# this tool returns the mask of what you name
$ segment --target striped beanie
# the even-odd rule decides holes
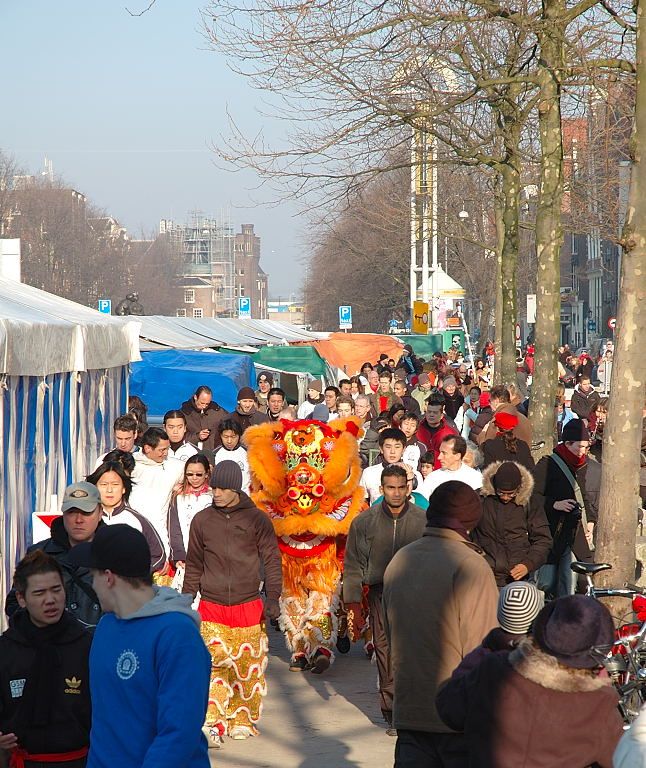
[[[500,627],[505,631],[511,634],[527,634],[534,620],[544,605],[544,593],[539,590],[532,583],[521,581],[506,584],[500,591],[497,612],[497,617]]]

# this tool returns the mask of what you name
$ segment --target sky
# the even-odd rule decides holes
[[[237,232],[242,223],[253,223],[261,241],[261,265],[269,274],[270,298],[287,298],[292,292],[298,297],[302,284],[303,220],[293,202],[263,205],[262,201],[275,201],[275,191],[258,188],[259,180],[251,171],[233,172],[220,168],[210,147],[229,133],[228,111],[249,136],[263,129],[268,137],[280,141],[285,127],[268,121],[259,111],[261,95],[228,68],[222,55],[209,50],[199,30],[201,9],[207,0],[159,0],[140,18],[128,14],[144,9],[150,0],[1,0],[0,5],[0,58],[3,74],[3,105],[0,126],[0,151],[12,155],[29,174],[43,169],[45,155],[53,162],[54,172],[125,226],[133,237],[155,233],[162,217],[184,222],[193,209],[217,217],[228,215]]]

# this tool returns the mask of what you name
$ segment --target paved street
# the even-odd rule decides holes
[[[289,673],[287,652],[282,635],[270,628],[270,661],[268,671],[269,692],[260,725],[261,735],[243,742],[235,742],[227,738],[221,751],[210,751],[212,765],[222,768],[318,768],[391,768],[393,761],[395,738],[386,736],[379,709],[376,685],[376,667],[365,658],[362,648],[354,646],[347,656],[338,655],[334,665],[321,677],[306,673]]]

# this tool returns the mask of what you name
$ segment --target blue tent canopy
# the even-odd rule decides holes
[[[252,360],[249,356],[243,355],[181,350],[142,352],[142,360],[131,365],[130,394],[139,396],[148,407],[149,416],[156,421],[168,410],[179,409],[182,403],[190,398],[199,386],[206,385],[213,389],[214,398],[224,409],[231,411],[236,408],[238,390],[245,386],[255,387],[255,375]]]

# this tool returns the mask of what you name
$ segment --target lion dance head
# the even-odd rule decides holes
[[[334,588],[342,567],[337,552],[337,537],[347,535],[352,520],[363,507],[363,493],[359,485],[361,470],[356,437],[359,430],[359,421],[352,417],[327,424],[314,420],[280,421],[250,427],[245,434],[252,480],[252,497],[257,506],[266,512],[272,521],[283,557],[284,586],[291,592],[312,590],[327,591]]]

